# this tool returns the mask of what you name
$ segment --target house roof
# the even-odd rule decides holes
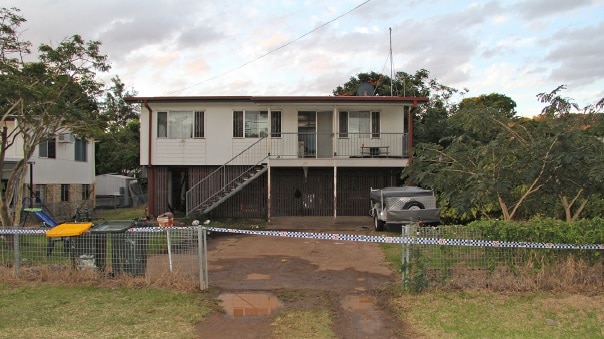
[[[409,97],[387,96],[161,96],[159,97],[126,97],[125,101],[130,103],[175,102],[211,101],[212,102],[250,102],[259,104],[266,103],[359,103],[412,103],[417,104],[429,101],[427,97]]]

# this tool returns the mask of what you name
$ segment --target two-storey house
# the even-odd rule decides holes
[[[148,176],[149,210],[153,216],[169,210],[180,211],[189,214],[193,212],[211,213],[221,217],[256,217],[269,219],[273,216],[357,216],[369,214],[369,189],[400,184],[400,172],[407,165],[412,131],[412,112],[420,104],[429,100],[423,97],[331,96],[198,96],[192,97],[129,97],[126,101],[141,104],[141,165],[145,167]]]
[[[63,220],[74,215],[76,207],[94,208],[95,165],[94,142],[79,137],[71,133],[61,133],[56,137],[45,141],[38,145],[32,156],[28,161],[28,165],[24,180],[23,189],[24,201],[21,202],[24,207],[43,207],[47,213],[59,220]],[[16,163],[24,157],[21,137],[17,137],[14,144],[6,150],[4,171],[2,175],[3,184],[7,181]],[[4,123],[10,132],[14,127],[14,120],[8,120]]]

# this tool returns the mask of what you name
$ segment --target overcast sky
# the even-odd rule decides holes
[[[0,0],[0,7],[18,7],[27,21],[22,25],[23,37],[37,46],[42,43],[55,45],[68,36],[78,34],[89,40],[101,40],[103,53],[108,55],[112,68],[106,79],[118,74],[130,90],[136,90],[140,96],[189,95],[331,95],[333,89],[358,73],[374,71],[389,75],[391,71],[389,56],[389,28],[392,29],[392,47],[394,71],[414,72],[423,68],[442,83],[460,89],[469,88],[468,96],[493,93],[505,94],[517,102],[519,115],[530,116],[537,114],[543,106],[536,98],[537,93],[549,92],[564,83],[569,87],[562,95],[575,99],[580,106],[594,103],[604,96],[604,0],[463,1],[375,0],[249,0],[245,1],[167,0],[27,0]]]

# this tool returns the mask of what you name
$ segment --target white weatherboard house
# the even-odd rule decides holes
[[[38,145],[32,157],[28,160],[29,164],[25,177],[23,190],[25,199],[22,203],[27,207],[31,204],[36,207],[42,207],[53,217],[60,219],[74,215],[76,206],[92,208],[94,204],[95,164],[94,143],[88,140],[82,139],[71,133],[61,133],[55,138],[50,139]],[[18,138],[13,146],[8,149],[5,158],[5,166],[1,181],[6,182],[15,163],[23,159],[22,140]],[[14,121],[5,121],[8,130],[14,129]]]
[[[413,109],[429,99],[421,97],[336,96],[197,96],[193,97],[129,97],[126,102],[141,104],[141,164],[147,168],[149,191],[149,211],[153,216],[171,210],[189,214],[196,212],[212,214],[221,217],[258,217],[270,220],[270,216],[355,216],[368,215],[370,188],[399,185],[400,172],[407,164],[412,131],[411,120]]]

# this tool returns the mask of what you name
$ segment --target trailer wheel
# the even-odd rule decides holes
[[[375,212],[373,218],[374,216],[374,230],[377,231],[382,231],[384,227],[384,221],[380,220],[379,221],[378,214],[379,213]]]
[[[404,210],[416,210],[425,209],[425,207],[421,202],[415,201],[408,201],[403,207]]]

